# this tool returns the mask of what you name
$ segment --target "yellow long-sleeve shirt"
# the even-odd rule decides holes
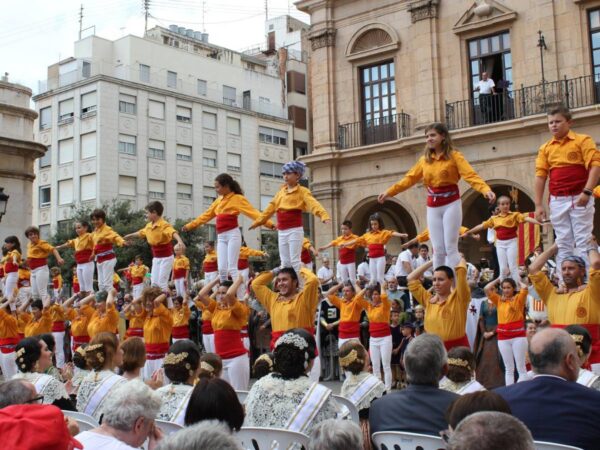
[[[461,152],[457,150],[453,150],[450,154],[448,159],[444,159],[442,155],[431,154],[432,161],[428,163],[423,155],[418,161],[406,174],[404,178],[389,188],[385,193],[389,196],[394,196],[408,189],[419,181],[423,180],[423,184],[428,187],[439,187],[453,185],[457,184],[462,177],[467,182],[477,191],[485,195],[492,190],[474,170]]]
[[[153,309],[153,312],[151,316],[146,315],[146,317],[143,328],[144,340],[145,344],[160,344],[169,343],[173,325],[173,317],[167,307],[161,304]]]
[[[335,295],[329,295],[328,298],[332,305],[333,305],[340,310],[340,322],[359,322],[363,309],[363,305],[359,299],[355,297],[349,301],[346,301],[339,297]]]
[[[434,295],[427,291],[419,281],[414,280],[408,283],[409,290],[415,298],[425,309],[425,317],[424,326],[428,333],[436,334],[444,341],[454,340],[465,336],[465,330],[467,314],[467,308],[471,298],[470,291],[467,281],[466,266],[460,265],[455,268],[456,278],[456,287],[451,293],[446,301],[442,304],[436,303],[432,305],[429,301]]]
[[[154,246],[163,245],[171,243],[173,239],[173,236],[176,232],[173,226],[161,217],[155,222],[148,222],[145,227],[138,231],[139,237],[146,239],[149,245]]]
[[[543,272],[539,272],[531,275],[529,277],[533,284],[537,293],[546,305],[548,314],[548,320],[554,325],[587,324],[600,324],[600,270],[591,269],[589,274],[588,285],[582,290],[577,292],[558,294],[553,286]]]
[[[527,214],[516,212],[510,212],[506,214],[500,214],[492,216],[487,220],[481,223],[485,229],[493,228],[496,229],[500,227],[511,228],[516,228],[522,223],[526,221],[524,220],[528,217]]]
[[[512,299],[505,299],[495,292],[488,293],[488,298],[497,308],[498,324],[505,324],[525,320],[525,305],[527,301],[528,291],[527,289],[522,289]]]
[[[82,305],[79,309],[79,313],[73,308],[69,308],[67,311],[67,317],[71,322],[71,334],[74,336],[88,336],[88,326],[91,319],[94,314],[95,310],[91,306],[86,304],[87,305]]]
[[[55,303],[55,304],[50,305],[48,308],[50,312],[52,318],[52,322],[64,322],[66,317],[65,311],[61,305]]]
[[[86,250],[92,250],[94,246],[94,241],[92,233],[84,233],[84,234],[68,241],[67,242],[68,246],[74,249],[76,252]]]
[[[173,308],[171,311],[173,319],[173,327],[184,326],[189,326],[189,320],[191,313],[188,305],[184,302],[180,308]]]
[[[595,166],[600,166],[600,153],[597,149],[594,141],[590,136],[576,133],[571,130],[564,138],[560,139],[552,138],[540,147],[538,153],[535,166],[535,175],[539,177],[547,177],[552,168],[561,167],[572,165],[581,165],[588,169]]]
[[[352,233],[350,235],[346,236],[342,235],[331,241],[329,245],[336,247],[346,243],[347,242],[359,239],[359,236],[356,235]],[[355,243],[345,248],[351,249],[355,249],[358,245],[356,242]]]
[[[429,241],[430,239],[429,229],[427,228],[420,233],[416,236],[417,242],[419,243],[423,243]],[[459,230],[459,236],[465,233],[470,228],[463,226],[461,226]]]
[[[210,221],[218,215],[223,214],[238,216],[238,215],[243,214],[252,219],[255,220],[260,216],[260,212],[252,206],[245,196],[231,192],[224,196],[219,196],[204,213],[184,226],[184,230],[191,230]],[[272,223],[268,226],[272,227]]]
[[[19,334],[18,323],[17,317],[13,315],[6,312],[5,308],[0,308],[0,339],[17,338]]]
[[[115,333],[117,330],[119,319],[119,314],[114,305],[108,305],[107,303],[105,312],[102,316],[96,309],[93,314],[88,325],[88,335],[93,339],[99,332],[108,332]]]
[[[18,325],[18,331],[20,335],[24,335],[25,331],[25,328],[28,323],[30,323],[33,317],[31,313],[25,312],[21,312],[23,313],[18,313],[17,319]]]
[[[143,328],[146,316],[145,311],[142,311],[138,313],[132,308],[124,315],[129,322],[129,328],[141,329]]]
[[[18,272],[18,267],[22,262],[21,254],[18,250],[14,249],[6,253],[4,260],[3,258],[4,264],[4,271],[5,275],[11,272]]]
[[[330,216],[324,208],[313,196],[310,190],[302,186],[298,185],[290,190],[287,185],[283,185],[265,209],[251,226],[259,226],[265,224],[270,217],[278,210],[290,211],[293,210],[300,210],[305,212],[309,212],[320,218],[321,221],[330,220]]]
[[[217,302],[212,299],[206,307],[207,310],[211,311],[212,315],[212,326],[214,331],[223,330],[241,330],[246,323],[247,315],[247,307],[236,299],[232,306],[222,307],[218,306]]]
[[[24,332],[25,337],[34,336],[40,334],[46,334],[51,332],[52,328],[52,319],[50,311],[48,308],[44,308],[40,320],[35,320],[33,319],[25,325]]]
[[[257,257],[264,256],[266,252],[259,250],[253,249],[246,246],[242,246],[240,249],[239,258],[242,259],[247,259],[250,257]]]
[[[383,229],[385,230],[370,231],[364,234],[357,239],[356,244],[363,247],[374,244],[379,244],[386,245],[393,236],[394,231]]]
[[[189,270],[190,268],[190,262],[188,258],[184,255],[179,255],[181,256],[176,256],[173,263],[173,269],[176,270],[180,269]]]
[[[47,258],[51,254],[54,249],[54,247],[46,241],[41,239],[35,244],[29,242],[27,246],[27,258]]]
[[[142,264],[140,265],[134,265],[129,267],[129,271],[132,278],[143,278],[149,270],[147,266],[146,266]]]
[[[125,243],[124,239],[109,226],[104,224],[97,228],[91,233],[94,246],[101,245],[111,244],[115,244],[120,247]]]
[[[252,288],[258,300],[265,308],[270,315],[273,332],[285,331],[289,329],[298,327],[303,328],[312,328],[314,324],[315,313],[319,302],[318,293],[319,282],[317,276],[303,267],[299,272],[305,281],[303,290],[298,293],[292,298],[288,300],[282,298],[278,293],[274,292],[267,286],[273,279],[273,274],[270,272],[264,272],[257,276],[252,283]]]
[[[378,305],[374,306],[371,302],[367,301],[362,295],[357,295],[356,300],[362,308],[367,311],[367,316],[371,324],[378,323],[387,323],[389,324],[391,312],[391,303],[388,298],[387,294],[384,293],[380,295],[381,301]]]

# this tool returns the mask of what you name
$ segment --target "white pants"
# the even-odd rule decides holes
[[[185,296],[186,288],[185,289],[186,282],[186,278],[173,279],[177,295],[178,296],[184,297]]]
[[[356,283],[356,267],[355,263],[343,264],[338,261],[337,268],[337,279],[344,283],[350,281],[354,286]]]
[[[249,268],[245,269],[239,270],[239,274],[242,276],[243,280],[242,284],[240,286],[237,293],[237,299],[242,300],[246,294],[248,286],[249,278]]]
[[[136,285],[133,285],[132,288],[132,295],[134,300],[140,298],[142,294],[143,290],[145,286],[144,283],[140,283]]]
[[[11,302],[17,298],[18,292],[16,290],[18,282],[18,272],[11,272],[6,274],[5,278],[4,289],[4,294]]]
[[[58,332],[52,332],[52,336],[54,337],[55,343],[55,347],[56,367],[61,370],[65,364],[64,343],[65,331]]]
[[[508,276],[517,282],[520,278],[518,268],[518,245],[517,238],[505,240],[497,240],[495,244],[497,253],[498,263],[500,273],[502,280]]]
[[[370,282],[373,283],[379,282],[381,287],[384,283],[386,259],[385,256],[374,258],[369,258],[369,268],[371,276]]]
[[[299,276],[301,266],[301,257],[302,245],[304,237],[304,232],[303,227],[297,227],[278,231],[278,242],[279,254],[281,262],[281,267],[292,267]]]
[[[249,337],[242,337],[242,343],[244,347],[247,351],[250,351],[250,341]]]
[[[205,280],[204,280],[206,284],[207,284],[214,280],[218,276],[218,272],[216,271],[212,272],[205,272],[204,276]]]
[[[96,263],[98,275],[98,290],[109,292],[113,287],[113,283],[114,271],[117,261],[116,257],[111,259],[97,264]]]
[[[206,353],[215,353],[214,338],[214,334],[204,334],[203,333],[202,338],[204,349]]]
[[[2,371],[4,381],[8,381],[18,372],[17,367],[15,359],[15,353],[14,351],[10,353],[0,353],[0,368]]]
[[[352,340],[356,340],[360,341],[360,337],[357,337],[353,338],[338,338],[338,349],[345,343]]]
[[[453,270],[458,264],[461,258],[458,249],[459,232],[462,221],[462,204],[459,198],[458,200],[446,205],[437,207],[427,207],[427,222],[430,233],[430,238],[433,249],[433,269],[445,265],[449,267]]]
[[[313,365],[309,374],[309,380],[315,382],[319,382],[321,373],[321,364],[320,357],[318,356],[313,360]]]
[[[222,378],[226,381],[236,390],[248,390],[250,374],[250,366],[248,354],[244,354],[233,358],[222,360],[223,366]]]
[[[154,286],[158,286],[164,291],[168,291],[168,284],[170,275],[171,275],[174,258],[174,255],[166,257],[161,257],[159,258],[153,257],[152,261],[151,276],[151,284]]]
[[[147,359],[141,373],[142,378],[144,381],[152,379],[152,376],[155,371],[161,369],[163,365],[164,358],[159,358],[161,359],[157,359],[151,360]]]
[[[515,362],[516,360],[516,367],[519,374],[518,382],[529,380],[528,379],[526,364],[526,354],[528,346],[527,339],[526,337],[519,337],[505,340],[498,340],[498,347],[504,363],[505,369],[505,385],[508,386],[514,383],[514,378]]]
[[[387,391],[391,390],[392,380],[391,362],[392,350],[392,337],[391,336],[379,337],[370,337],[369,346],[369,350],[371,358],[374,375],[381,380],[381,369],[380,364],[383,364],[384,382]]]
[[[225,232],[219,233],[217,237],[217,260],[219,276],[221,281],[226,281],[229,274],[234,282],[237,278],[238,271],[237,267],[241,245],[241,233],[238,227]]]
[[[79,283],[80,287],[80,291],[89,293],[93,292],[94,262],[88,262],[81,264],[77,264],[77,276]],[[112,285],[112,279],[111,282]]]
[[[589,241],[592,236],[594,213],[594,198],[590,199],[586,207],[574,207],[578,196],[565,196],[557,197],[551,195],[549,204],[551,224],[556,235],[556,242],[558,249],[556,258],[557,274],[562,281],[562,273],[561,269],[564,258],[570,255],[576,255],[584,258],[589,269],[589,263],[587,250],[590,245]]]
[[[49,269],[47,265],[45,265],[35,269],[31,271],[31,290],[33,299],[45,299],[47,296],[48,285],[49,279]]]

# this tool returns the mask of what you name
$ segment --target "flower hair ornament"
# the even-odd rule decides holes
[[[256,360],[255,363],[259,362],[260,361],[265,361],[268,365],[271,370],[273,366],[273,362],[269,355],[265,353],[265,354],[260,355]]]
[[[214,367],[205,361],[202,361],[200,364],[200,368],[205,371],[212,373],[215,371]]]
[[[102,349],[103,345],[104,344],[94,344],[92,345],[88,345],[85,350],[86,354],[91,354],[91,352]],[[102,352],[98,351],[95,355],[97,359],[100,363],[102,363],[106,360]]]
[[[79,346],[76,351],[79,354],[84,357],[85,357],[86,353],[86,348]]]
[[[300,350],[303,350],[309,347],[308,342],[301,336],[297,334],[291,333],[286,333],[277,340],[275,344],[275,349],[280,345],[284,344],[288,344],[293,346]]]
[[[168,353],[164,359],[163,365],[175,365],[180,363],[185,360],[188,356],[188,352],[183,352],[178,354],[172,353]]]
[[[455,366],[468,368],[469,366],[469,362],[463,359],[457,358],[449,358],[448,360],[448,364],[451,365]]]
[[[364,362],[363,360],[359,359],[357,351],[353,348],[346,356],[342,357],[339,358],[340,364],[342,367],[346,367],[356,361],[359,362]]]
[[[23,347],[16,352],[16,359],[18,362],[21,368],[24,369],[26,368],[26,364],[24,364],[24,360],[23,356],[25,353],[25,348]]]
[[[579,358],[583,358],[584,354],[583,350],[581,346],[583,342],[584,338],[584,336],[583,335],[575,334],[571,335],[571,336],[575,343],[577,347],[577,351],[578,355]]]

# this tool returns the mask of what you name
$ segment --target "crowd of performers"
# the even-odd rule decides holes
[[[255,299],[271,320],[271,349],[286,330],[301,328],[314,335],[319,305],[323,297],[339,311],[338,346],[361,337],[361,322],[366,314],[369,335],[368,344],[373,374],[384,382],[386,390],[393,388],[392,362],[416,331],[437,334],[451,353],[450,364],[474,373],[472,355],[460,353],[473,347],[468,338],[468,316],[478,284],[484,288],[479,308],[484,319],[481,334],[484,340],[494,339],[505,366],[505,385],[528,378],[526,356],[526,305],[532,297],[540,302],[547,315],[543,325],[558,327],[580,325],[573,339],[589,341],[586,382],[595,382],[600,371],[600,257],[593,235],[594,192],[600,173],[600,154],[591,138],[570,130],[571,112],[561,107],[547,116],[552,137],[540,147],[535,169],[536,203],[535,218],[510,210],[510,199],[496,195],[453,144],[446,126],[438,122],[427,127],[424,154],[402,179],[377,197],[380,203],[422,181],[427,191],[427,230],[406,244],[395,268],[386,274],[386,245],[390,240],[410,238],[405,234],[386,229],[378,213],[369,218],[369,229],[362,235],[353,234],[351,222],[344,221],[338,238],[320,248],[337,247],[337,276],[315,275],[309,251],[317,252],[304,235],[302,212],[310,212],[327,225],[331,220],[326,210],[301,183],[305,164],[295,160],[283,165],[284,184],[262,213],[250,204],[238,183],[228,174],[217,175],[214,185],[219,198],[202,214],[178,231],[163,218],[163,205],[155,200],[146,206],[148,225],[136,232],[122,237],[107,224],[105,212],[98,209],[91,212],[91,225],[84,221],[75,224],[75,238],[55,247],[41,239],[38,227],[26,228],[27,248],[22,250],[18,236],[5,237],[2,264],[2,301],[0,305],[0,368],[5,379],[26,375],[50,403],[64,397],[65,386],[56,382],[45,361],[53,348],[58,377],[72,369],[64,355],[65,323],[69,321],[73,361],[83,359],[87,374],[78,384],[77,409],[94,415],[106,394],[124,379],[113,370],[122,362],[122,346],[142,342],[146,357],[138,376],[159,387],[183,378],[168,367],[185,365],[189,352],[169,350],[188,343],[190,308],[197,307],[202,313],[202,344],[207,355],[218,354],[223,377],[237,390],[247,390],[250,377],[249,345],[246,330]],[[485,285],[469,279],[469,266],[458,250],[459,239],[485,229],[494,229],[500,276]],[[265,253],[245,247],[237,218],[241,213],[252,219],[251,229],[261,226],[277,230],[280,266],[259,274],[250,281],[248,259]],[[189,282],[189,263],[182,234],[216,220],[217,244],[205,243],[204,284],[192,297]],[[556,244],[530,261],[527,278],[517,266],[517,228],[525,221],[552,226]],[[127,270],[131,285],[130,299],[118,311],[115,283],[116,247],[127,246],[134,239],[145,239],[154,255],[149,269],[139,257]],[[471,230],[462,227],[462,207],[457,182],[462,178],[498,208],[496,214]],[[50,254],[62,265],[61,249],[74,248],[73,297],[62,300],[60,269],[47,267]],[[432,256],[416,266],[419,242],[431,240]],[[390,299],[389,283],[400,282],[405,304]],[[554,286],[544,267],[556,252],[557,280]],[[369,268],[356,268],[356,248],[366,248]],[[486,311],[494,311],[498,325],[487,329]],[[321,370],[318,357],[310,372],[310,379],[318,380]],[[543,201],[547,178],[549,183],[548,221]],[[399,326],[402,334],[400,346],[391,337]],[[121,316],[128,322],[125,332],[118,330]],[[50,334],[54,339],[50,345],[38,337]],[[217,363],[205,362],[203,367],[208,370]],[[54,292],[47,292],[51,276]],[[168,288],[174,282],[176,295]],[[94,293],[94,273],[98,284]]]

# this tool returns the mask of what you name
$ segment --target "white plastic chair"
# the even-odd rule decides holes
[[[249,392],[249,391],[238,390],[234,391],[236,392],[239,402],[243,405],[244,404]]]
[[[336,395],[333,395],[334,400],[338,403],[343,406],[349,411],[349,415],[352,421],[359,425],[360,422],[359,413],[357,408],[355,404],[350,400],[344,397]]]
[[[169,435],[182,429],[184,428],[180,425],[176,423],[162,420],[155,420],[156,425],[162,430],[165,435]]]
[[[244,450],[287,450],[292,444],[301,444],[305,449],[308,448],[309,437],[305,434],[277,428],[259,427],[242,427],[236,435]]]
[[[378,432],[373,434],[372,437],[376,449],[381,450],[445,450],[445,445],[441,437],[405,432],[385,431],[387,432]]]
[[[582,450],[581,448],[568,445],[548,442],[540,441],[534,441],[534,444],[537,450]]]
[[[99,427],[100,425],[97,420],[93,417],[81,412],[66,410],[62,410],[64,416],[72,418],[77,422],[79,426],[80,432],[87,431]]]

